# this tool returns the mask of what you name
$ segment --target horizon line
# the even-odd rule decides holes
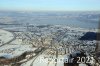
[[[100,10],[0,10],[1,11],[6,11],[4,12],[8,11],[12,11],[15,12],[13,11],[18,12],[100,12]]]

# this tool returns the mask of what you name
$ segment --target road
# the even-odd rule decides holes
[[[33,60],[31,64],[29,65],[32,66],[33,66],[34,61],[38,58],[36,57],[38,57],[42,54],[43,54],[44,51],[48,49],[45,49],[43,50],[39,53],[38,54]]]

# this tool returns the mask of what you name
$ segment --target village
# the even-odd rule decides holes
[[[19,29],[17,27],[16,31],[15,29],[4,28],[0,29],[0,66],[33,66],[41,66],[39,65],[46,66],[64,66],[64,62],[63,61],[65,58],[70,58],[68,57],[72,54],[84,52],[87,56],[91,58],[91,61],[90,59],[89,64],[92,66],[96,66],[95,60],[93,54],[94,56],[96,45],[96,40],[90,40],[92,41],[86,40],[78,40],[88,32],[94,32],[98,31],[94,29],[88,30],[90,29],[85,29],[81,28],[73,27],[58,25],[31,25],[29,24],[25,26],[21,26],[23,27]],[[83,65],[84,66],[88,66],[84,63],[79,63],[79,66]],[[61,59],[62,61],[60,62],[61,61],[57,61]]]

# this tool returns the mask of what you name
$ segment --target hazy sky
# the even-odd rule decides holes
[[[15,10],[20,11],[94,11],[92,10],[100,11],[100,0],[0,0],[0,10],[13,10],[17,11]]]

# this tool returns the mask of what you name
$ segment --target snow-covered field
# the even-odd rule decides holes
[[[0,29],[0,45],[4,44],[8,42],[14,38],[14,36],[11,32],[4,30]]]
[[[37,49],[38,48],[32,48],[31,45],[21,45],[15,44],[17,45],[6,45],[0,48],[0,56],[2,56],[6,58],[13,58],[17,56],[19,56],[23,53],[27,51],[28,52],[29,51],[33,51]]]
[[[18,39],[15,39],[12,41],[11,40],[15,37],[14,36],[12,33],[5,30],[0,29],[0,39],[3,43],[4,41],[3,45],[4,44],[3,46],[0,47],[0,57],[11,58],[15,58],[13,57],[19,56],[23,53],[27,51],[33,51],[37,49],[38,48],[33,48],[31,44],[27,45],[22,45],[22,41]],[[6,43],[8,42],[11,41],[10,43],[9,44],[5,44],[4,43]]]

